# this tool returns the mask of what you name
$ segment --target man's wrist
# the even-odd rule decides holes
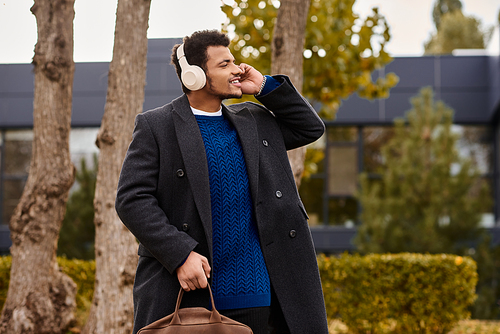
[[[262,92],[265,86],[266,82],[266,76],[263,76],[263,79],[259,90],[255,95],[255,96],[259,96]]]
[[[271,76],[265,75],[264,78],[263,82],[260,89],[258,93],[253,96],[258,97],[264,96],[268,94],[277,88],[281,85],[280,81]]]

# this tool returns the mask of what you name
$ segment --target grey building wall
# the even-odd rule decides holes
[[[456,124],[488,124],[499,107],[500,99],[500,90],[499,86],[500,76],[498,57],[480,56],[427,56],[423,57],[408,57],[396,58],[382,70],[374,74],[375,77],[385,75],[385,73],[394,72],[400,80],[397,86],[391,89],[389,98],[370,101],[360,98],[355,94],[343,102],[337,114],[335,124],[356,125],[381,124],[392,124],[394,118],[404,116],[405,112],[411,109],[410,98],[418,94],[422,87],[429,86],[433,88],[436,100],[442,100],[455,111],[454,119]]]
[[[383,69],[374,73],[374,78],[392,71],[401,78],[399,84],[391,90],[389,98],[370,101],[360,98],[355,94],[342,102],[334,124],[369,125],[367,124],[392,124],[394,117],[402,117],[411,107],[410,98],[416,95],[422,87],[431,86],[434,90],[436,99],[440,99],[455,110],[455,122],[459,124],[490,124],[500,108],[500,58],[496,56],[427,56],[425,57],[405,57],[397,58]],[[0,128],[32,127],[33,77],[32,64],[0,64]],[[75,63],[72,125],[76,127],[99,127],[104,110],[109,62],[98,63]],[[181,39],[150,39],[148,45],[148,63],[144,106],[145,110],[163,105],[182,93],[179,81],[170,62],[171,49]]]
[[[31,128],[33,123],[33,103],[34,77],[31,64],[0,64],[0,128]],[[106,97],[109,62],[93,62],[91,63],[75,63],[73,95],[72,127],[99,127],[103,116]],[[181,41],[180,39],[150,39],[148,45],[148,60],[144,107],[145,110],[160,106],[182,94],[180,83],[170,62],[170,53],[173,46]]]
[[[422,87],[431,86],[434,90],[436,99],[440,99],[455,110],[455,122],[459,124],[476,124],[491,125],[495,132],[495,185],[496,217],[500,216],[500,167],[499,157],[500,135],[498,130],[500,125],[500,56],[427,56],[425,57],[405,57],[397,58],[383,69],[372,74],[376,77],[392,71],[401,78],[399,84],[392,89],[388,99],[369,101],[354,95],[342,102],[336,120],[328,123],[332,125],[392,125],[394,117],[403,117],[406,111],[411,109],[410,98],[416,95]],[[31,128],[33,120],[33,76],[31,64],[0,64],[0,130],[20,128]],[[104,111],[109,63],[105,62],[75,64],[72,127],[99,127]],[[171,49],[181,39],[151,39],[148,43],[148,61],[144,108],[146,110],[165,104],[182,93],[179,81],[170,62]],[[339,227],[324,226],[311,228],[318,251],[340,252],[347,249],[354,249],[351,241],[356,230]],[[8,251],[8,230],[6,226],[0,226],[0,252]],[[500,243],[500,228],[490,229],[494,235],[494,243]]]

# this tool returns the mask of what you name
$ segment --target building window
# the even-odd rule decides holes
[[[0,158],[0,196],[1,224],[9,224],[10,218],[20,199],[29,174],[32,150],[33,134],[32,129],[26,130],[5,130],[1,132],[0,141],[0,147],[1,151]],[[93,155],[98,153],[98,149],[95,144],[98,128],[73,128],[70,133],[70,150],[72,162],[75,164],[76,168],[80,168],[81,160],[85,158],[88,168],[93,168],[94,159]]]
[[[393,136],[394,132],[394,128],[391,126],[386,126],[384,127],[381,126],[377,127],[363,127],[363,163],[364,171],[368,173],[372,177],[377,177],[385,161],[384,160],[381,152],[381,148],[388,143]]]
[[[351,197],[355,195],[357,189],[358,167],[358,151],[356,146],[350,145],[332,144],[328,149],[328,195],[330,196]]]
[[[359,186],[359,172],[366,172],[371,182],[380,182],[384,164],[384,159],[381,151],[394,135],[394,126],[361,126],[357,127],[329,125],[322,144],[310,149],[323,150],[325,158],[317,164],[317,172],[308,177],[303,179],[300,189],[300,194],[309,214],[311,225],[338,225],[348,227],[357,225],[361,209],[355,196]],[[472,126],[454,125],[452,130],[458,135],[457,150],[463,158],[470,158],[481,174],[481,180],[478,187],[484,182],[490,185],[493,197],[495,175],[494,171],[493,130],[488,126],[476,125]],[[494,212],[493,208],[488,212],[483,212],[481,226],[486,227],[494,227]]]
[[[2,201],[1,210],[2,224],[8,224],[11,216],[18,203],[23,191],[29,172],[31,158],[33,134],[32,130],[10,130],[2,132],[1,149],[2,147],[1,162],[2,170],[1,177],[1,191]]]
[[[309,214],[311,225],[341,225],[351,227],[357,222],[358,206],[355,196],[357,189],[360,162],[359,153],[359,129],[355,127],[332,126],[327,128],[326,135],[321,148],[324,152],[325,158],[319,163],[317,172],[310,177],[303,180],[300,189],[300,193]],[[315,147],[310,149],[319,149]]]

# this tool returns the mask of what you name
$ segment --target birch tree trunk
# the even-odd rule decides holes
[[[76,286],[73,281],[59,270],[56,258],[56,251],[58,236],[65,212],[69,189],[74,182],[75,170],[70,158],[69,144],[74,66],[73,57],[73,34],[74,0],[36,0],[31,10],[36,17],[38,30],[38,38],[33,59],[35,79],[33,114],[34,118],[34,135],[29,175],[20,201],[14,212],[10,222],[12,264],[9,287],[7,297],[0,320],[0,333],[64,333],[74,320]]]
[[[108,74],[108,87],[105,111],[96,143],[100,150],[94,203],[95,213],[95,228],[96,276],[93,301],[89,317],[82,333],[89,334],[128,334],[132,332],[133,324],[133,309],[132,290],[137,262],[137,244],[135,239],[118,218],[114,206],[119,175],[122,163],[131,138],[136,114],[142,111],[147,63],[147,29],[151,0],[119,0],[116,17],[115,36],[113,55]]]
[[[292,82],[299,91],[302,92],[303,80],[303,50],[305,39],[305,31],[309,10],[310,0],[282,0],[278,13],[273,35],[271,66],[271,74],[284,74],[289,76]],[[299,187],[304,168],[306,147],[302,147],[288,152],[288,155],[297,187]]]

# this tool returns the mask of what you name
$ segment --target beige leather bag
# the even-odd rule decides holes
[[[210,294],[212,307],[212,312],[202,307],[184,308],[180,309],[181,300],[185,291],[181,288],[179,293],[175,310],[173,313],[146,326],[139,330],[137,334],[228,334],[253,334],[252,330],[247,326],[222,315],[216,310],[211,289],[208,285]]]

